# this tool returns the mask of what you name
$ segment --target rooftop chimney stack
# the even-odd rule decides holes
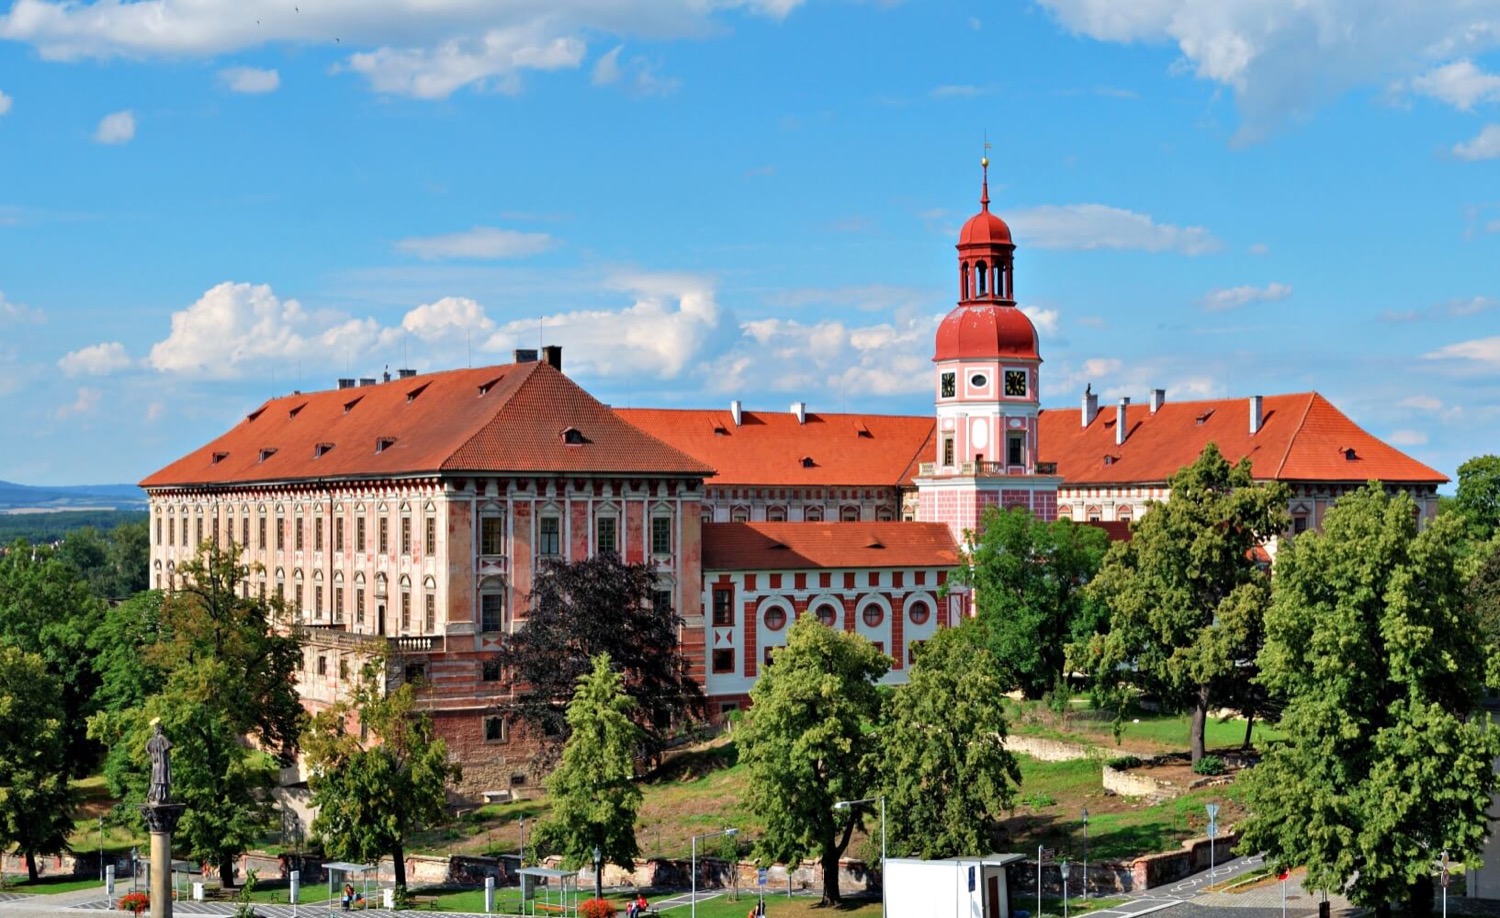
[[[410,368],[401,368],[397,371],[399,379],[407,379],[413,377],[417,374],[417,370]]]
[[[555,345],[550,345],[542,347],[542,359],[558,371],[562,371],[562,347]]]
[[[341,390],[355,387],[355,379],[351,378],[339,378],[337,381],[337,388]]]
[[[1115,436],[1115,441],[1117,446],[1123,445],[1126,439],[1127,431],[1127,408],[1130,402],[1129,398],[1121,398],[1117,407],[1117,414]]]
[[[536,349],[522,348],[518,348],[513,350],[513,359],[515,364],[520,364],[536,362],[538,358],[538,353]]]
[[[1156,388],[1151,391],[1150,412],[1154,415],[1164,405],[1166,398],[1166,390],[1162,388]]]
[[[790,408],[791,412],[797,419],[800,426],[806,424],[806,403],[802,401],[792,402]]]
[[[359,378],[359,386],[363,387],[368,386],[372,386],[376,384],[376,378]]]
[[[736,399],[731,401],[730,408],[732,418],[734,426],[739,427],[742,422],[742,404],[740,400]]]
[[[1091,424],[1093,419],[1097,416],[1099,409],[1098,395],[1092,392],[1091,386],[1087,388],[1082,400],[1082,427],[1086,428]]]
[[[1263,397],[1259,395],[1254,395],[1249,397],[1249,431],[1252,436],[1257,434],[1263,423]]]

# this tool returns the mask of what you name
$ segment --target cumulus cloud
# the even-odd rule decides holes
[[[1398,401],[1399,406],[1428,412],[1437,411],[1443,408],[1443,403],[1441,399],[1431,396],[1411,396]]]
[[[555,240],[547,233],[530,233],[492,227],[478,226],[464,232],[426,237],[410,237],[396,242],[396,249],[427,260],[454,259],[498,259],[530,256],[550,249]]]
[[[1060,315],[1058,310],[1054,309],[1031,306],[1020,306],[1021,311],[1031,320],[1039,335],[1046,337],[1053,337],[1058,334]]]
[[[116,342],[108,342],[90,346],[68,353],[58,361],[59,368],[70,377],[107,375],[129,367],[132,362],[123,344]]]
[[[133,112],[129,109],[105,115],[100,121],[94,135],[95,142],[107,145],[115,145],[127,143],[135,137],[136,124]]]
[[[1291,295],[1292,289],[1291,285],[1273,282],[1263,287],[1247,285],[1212,290],[1201,299],[1200,304],[1203,309],[1210,312],[1219,312],[1235,309],[1255,302],[1271,302],[1283,300]]]
[[[1500,75],[1485,72],[1466,57],[1433,69],[1412,79],[1409,85],[1413,92],[1431,97],[1462,110],[1469,111],[1478,103],[1500,100]]]
[[[1474,161],[1500,158],[1500,123],[1487,124],[1474,138],[1456,145],[1452,148],[1453,155],[1463,160]]]
[[[1201,225],[1184,227],[1156,222],[1151,215],[1099,204],[1047,205],[1017,210],[1006,218],[1028,245],[1049,249],[1080,250],[1134,250],[1198,255],[1219,250],[1223,243]]]
[[[1449,345],[1424,355],[1427,359],[1452,361],[1459,364],[1467,364],[1470,369],[1500,370],[1500,336],[1469,340]]]
[[[102,402],[102,391],[97,389],[88,387],[82,387],[77,390],[75,398],[71,403],[60,406],[55,412],[55,416],[60,420],[72,417],[88,415],[94,413]]]
[[[591,78],[594,85],[610,85],[618,82],[621,76],[619,58],[624,46],[618,45],[600,57],[594,67]]]
[[[1233,90],[1243,122],[1236,139],[1250,142],[1287,121],[1309,117],[1316,107],[1356,87],[1408,79],[1500,46],[1500,9],[1493,0],[1456,4],[1411,3],[1407,0],[1265,0],[1228,3],[1217,0],[1154,0],[1126,3],[1109,0],[1039,0],[1066,29],[1106,42],[1161,42],[1174,44],[1182,56],[1173,69]]]
[[[263,69],[248,67],[234,67],[220,70],[218,76],[222,84],[233,92],[247,94],[263,94],[273,92],[279,88],[280,80],[278,71],[274,69]]]
[[[12,97],[8,95],[4,92],[0,90],[0,116],[3,116],[9,112],[12,106]]]
[[[1390,432],[1387,436],[1387,441],[1396,446],[1409,447],[1425,445],[1429,439],[1427,434],[1420,431],[1408,429],[1397,429]]]
[[[933,339],[940,315],[923,313],[898,316],[892,322],[853,326],[832,319],[809,323],[785,318],[766,318],[742,323],[739,339],[727,354],[717,357],[711,370],[704,371],[709,388],[722,393],[783,392],[814,399],[819,395],[884,396],[928,391]],[[835,405],[825,405],[822,410],[835,410]]]
[[[9,325],[39,324],[45,321],[45,315],[41,310],[8,300],[4,293],[0,290],[0,328]]]

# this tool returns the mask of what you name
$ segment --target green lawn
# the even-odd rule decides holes
[[[1056,714],[1040,702],[1010,700],[1006,705],[1011,732],[1020,735],[1038,736],[1100,746],[1108,756],[1130,753],[1150,755],[1172,752],[1186,752],[1189,746],[1189,714],[1163,714],[1133,710],[1122,724],[1118,743],[1115,738],[1113,715],[1092,709],[1086,699],[1075,699],[1066,715]],[[1246,726],[1244,718],[1232,718],[1222,721],[1212,717],[1205,727],[1205,741],[1208,748],[1239,749],[1243,744]],[[1252,732],[1252,743],[1257,746],[1284,736],[1257,719]]]
[[[5,889],[8,891],[35,894],[53,894],[66,893],[89,889],[99,889],[102,897],[103,885],[96,877],[77,879],[69,877],[61,878],[41,878],[35,883],[31,883],[26,880],[24,873],[19,876],[9,874],[6,878]]]

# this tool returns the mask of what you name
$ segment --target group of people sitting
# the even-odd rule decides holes
[[[362,895],[356,892],[352,884],[348,883],[343,885],[341,900],[342,909],[347,911],[353,908],[362,908],[364,905],[364,899]]]
[[[643,918],[649,912],[649,904],[643,893],[638,892],[637,897],[632,901],[627,904],[626,912],[627,918]]]

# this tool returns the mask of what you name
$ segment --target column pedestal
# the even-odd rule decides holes
[[[171,835],[186,806],[182,804],[163,803],[142,805],[141,810],[150,832],[150,918],[172,918],[172,874]]]

